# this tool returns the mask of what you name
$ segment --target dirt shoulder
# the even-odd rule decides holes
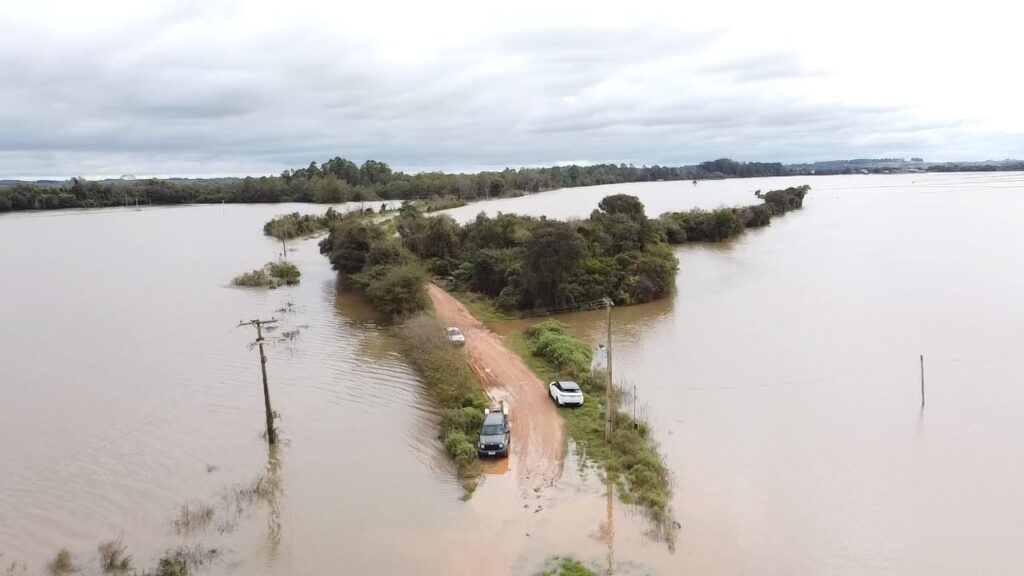
[[[488,329],[469,312],[464,305],[438,286],[429,283],[427,290],[438,320],[446,326],[457,326],[466,336],[465,352],[471,368],[483,383],[487,393],[495,402],[502,400],[510,407],[510,420],[512,424],[512,452],[509,459],[509,466],[518,473],[520,481],[528,488],[537,488],[553,484],[561,474],[565,448],[565,434],[563,422],[547,393],[546,386],[529,368],[516,353],[506,347],[501,337]]]

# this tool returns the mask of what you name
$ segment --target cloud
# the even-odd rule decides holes
[[[983,92],[939,80],[932,62],[907,60],[923,50],[918,44],[902,58],[900,28],[858,36],[864,44],[850,44],[850,23],[802,19],[783,9],[762,14],[750,7],[710,10],[583,3],[529,3],[499,14],[472,3],[409,6],[385,1],[356,6],[296,0],[290,3],[178,2],[136,3],[109,0],[83,5],[57,0],[6,7],[0,33],[0,177],[139,175],[266,174],[336,156],[382,159],[401,169],[471,169],[511,165],[548,165],[571,160],[680,164],[724,156],[750,160],[808,161],[825,158],[902,155],[975,159],[1023,155],[1024,118],[1007,94],[1021,82],[1006,74],[985,78],[1001,84]],[[988,53],[975,66],[997,70],[1010,55]],[[946,55],[940,36],[919,40]],[[984,98],[982,111],[970,99]]]

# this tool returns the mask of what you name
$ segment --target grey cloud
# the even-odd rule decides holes
[[[547,165],[566,160],[677,164],[724,156],[753,160],[803,161],[828,157],[885,155],[919,145],[928,156],[936,139],[922,137],[923,131],[957,131],[959,119],[920,119],[915,109],[897,105],[868,107],[820,100],[788,84],[795,79],[813,86],[824,74],[804,67],[795,53],[769,52],[723,61],[715,56],[723,35],[718,31],[554,29],[502,31],[399,69],[376,53],[374,45],[334,35],[313,23],[301,28],[287,27],[264,36],[234,40],[188,32],[210,17],[201,3],[188,3],[100,36],[78,35],[70,39],[0,26],[0,177],[31,176],[272,173],[336,155],[382,159],[404,169],[468,169],[483,166]],[[1014,141],[1004,138],[990,152],[1010,150]]]

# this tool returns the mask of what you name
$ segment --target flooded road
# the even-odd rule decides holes
[[[468,311],[464,305],[435,284],[426,287],[437,319],[444,326],[458,327],[467,338],[463,349],[467,360],[494,405],[501,403],[510,408],[509,419],[513,427],[511,452],[504,465],[516,468],[522,486],[526,491],[549,487],[561,477],[566,441],[563,421],[546,390],[546,384],[537,377],[517,354],[505,346],[500,336],[489,330]],[[497,470],[502,464],[489,466],[490,471]]]
[[[649,212],[752,203],[754,191],[810,183],[805,208],[723,246],[679,248],[678,294],[673,299],[615,310],[617,372],[636,389],[676,479],[675,514],[681,525],[675,553],[646,536],[641,514],[606,498],[605,487],[569,453],[557,484],[523,496],[514,474],[491,474],[468,503],[436,439],[436,415],[381,321],[362,301],[343,290],[313,241],[294,241],[289,257],[303,272],[302,285],[268,292],[228,287],[230,278],[274,258],[280,245],[260,234],[265,220],[292,210],[321,213],[325,206],[203,206],[126,211],[0,215],[0,293],[6,313],[0,325],[0,436],[5,438],[0,483],[0,568],[18,560],[35,573],[63,546],[88,565],[98,543],[121,534],[142,568],[172,546],[197,540],[226,552],[205,574],[476,573],[486,564],[498,573],[532,574],[553,554],[569,554],[619,574],[1002,574],[1024,572],[1018,541],[1024,518],[1024,387],[1023,233],[1016,220],[1024,204],[1024,175],[952,174],[740,180],[591,187],[470,205],[451,212],[465,220],[483,209],[584,217],[607,193],[636,193]],[[223,534],[214,527],[183,538],[171,522],[185,501],[218,502],[225,489],[248,482],[267,468],[258,357],[239,321],[276,315],[283,320],[268,351],[271,392],[284,440],[275,465],[282,490],[273,504],[249,507]],[[600,313],[568,315],[563,319],[597,342],[604,319]],[[918,354],[925,354],[928,401],[920,410]]]

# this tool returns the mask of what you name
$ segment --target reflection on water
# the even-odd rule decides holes
[[[38,569],[62,546],[85,558],[120,532],[141,566],[176,543],[169,519],[184,501],[209,500],[264,470],[280,489],[266,507],[254,507],[231,532],[203,536],[232,555],[208,568],[211,573],[253,574],[380,573],[536,573],[549,556],[569,554],[614,574],[943,574],[1024,572],[1016,541],[1024,518],[1021,373],[1024,369],[1023,290],[1024,239],[1016,220],[1023,202],[1020,174],[815,177],[804,208],[723,246],[682,246],[675,298],[613,310],[615,371],[636,390],[675,478],[674,509],[682,530],[674,553],[650,535],[641,511],[620,505],[593,471],[570,455],[557,486],[523,496],[510,474],[489,473],[471,501],[460,502],[461,489],[436,437],[438,415],[396,350],[390,328],[360,299],[342,288],[313,241],[294,242],[288,255],[303,271],[302,285],[269,291],[228,288],[229,278],[273,258],[279,244],[261,235],[263,221],[286,211],[323,212],[318,206],[203,206],[153,210],[0,215],[0,267],[13,272],[0,281],[0,299],[10,304],[0,325],[0,435],[5,443],[0,489],[0,557]],[[486,208],[584,217],[607,192],[638,192],[650,212],[749,202],[754,191],[807,181],[753,179],[700,183],[660,183],[579,189],[458,209],[462,219]],[[262,439],[263,407],[259,367],[246,347],[252,335],[234,327],[240,319],[275,315],[283,320],[268,349],[272,394],[286,444],[270,456]],[[599,310],[560,317],[595,345],[602,340],[605,313]],[[928,356],[927,415],[920,410],[919,354]],[[494,327],[504,333],[530,324],[516,321]]]

